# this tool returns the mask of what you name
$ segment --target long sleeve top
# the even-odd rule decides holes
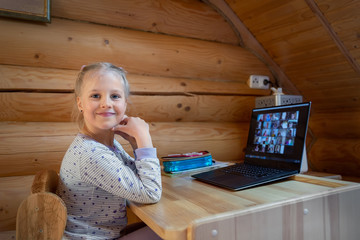
[[[160,200],[162,191],[160,165],[157,157],[155,148],[143,148],[135,150],[135,159],[129,156],[118,142],[114,139],[114,147],[111,148],[96,141],[85,135],[78,134],[70,146],[65,155],[62,162],[60,172],[60,178],[57,193],[63,200],[67,208],[68,215],[64,238],[73,239],[116,239],[120,237],[120,231],[127,225],[126,206],[126,200],[142,203],[154,203]]]

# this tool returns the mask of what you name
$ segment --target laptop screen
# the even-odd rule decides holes
[[[302,155],[306,136],[309,113],[311,103],[303,103],[299,104],[287,105],[253,109],[252,114],[248,140],[245,156],[245,162],[258,165],[289,170],[300,170]]]

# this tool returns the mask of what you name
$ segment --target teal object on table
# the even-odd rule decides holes
[[[171,157],[173,158],[168,157],[164,157],[163,165],[164,167],[164,172],[168,173],[181,171],[198,168],[202,167],[211,166],[212,164],[212,157],[210,153],[206,152],[206,153],[200,156],[182,157]]]

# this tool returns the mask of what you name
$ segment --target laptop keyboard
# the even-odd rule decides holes
[[[245,176],[248,177],[256,178],[260,178],[274,175],[282,173],[284,171],[276,169],[269,168],[252,165],[240,164],[235,164],[224,168],[218,169],[227,173]]]

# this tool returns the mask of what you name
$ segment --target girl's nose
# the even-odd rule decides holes
[[[108,97],[106,97],[102,99],[101,104],[101,108],[110,108],[111,106],[111,99]]]

